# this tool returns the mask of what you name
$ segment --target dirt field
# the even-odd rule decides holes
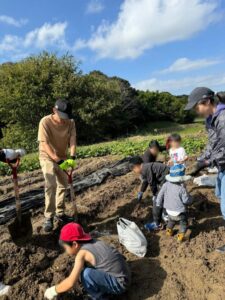
[[[151,219],[151,198],[148,190],[143,202],[140,206],[135,199],[140,180],[130,173],[120,177],[110,177],[104,184],[91,188],[77,196],[77,202],[80,213],[80,221],[86,230],[103,233],[102,239],[113,244],[126,256],[132,270],[133,281],[129,293],[117,299],[124,300],[142,300],[146,299],[175,300],[220,300],[225,299],[225,256],[214,252],[215,248],[225,243],[225,231],[219,209],[219,205],[212,189],[195,189],[192,193],[197,201],[203,203],[190,209],[190,239],[179,245],[175,238],[169,238],[165,236],[165,230],[156,234],[145,232],[142,225]],[[58,245],[58,232],[57,223],[54,234],[45,234],[41,227],[43,220],[43,209],[33,211],[33,219],[34,234],[30,244],[22,248],[18,248],[11,242],[6,225],[0,226],[1,239],[0,244],[0,281],[13,286],[9,296],[1,299],[20,300],[42,300],[45,288],[55,284],[69,274],[73,264],[73,259],[66,256],[62,253]],[[149,244],[149,249],[145,258],[141,259],[127,252],[123,247],[119,245],[116,233],[116,222],[119,216],[134,220],[142,228],[147,237]],[[108,157],[104,158],[88,159],[80,162],[80,166],[76,176],[86,175],[114,161],[117,157]],[[37,172],[22,175],[20,183],[22,193],[44,185],[41,172]],[[0,200],[13,194],[10,178],[5,178],[0,181]],[[81,290],[77,289],[57,299],[82,299]],[[67,202],[67,209],[71,210],[71,204]],[[194,188],[190,184],[189,189]]]

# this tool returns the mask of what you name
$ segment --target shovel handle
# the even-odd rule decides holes
[[[73,185],[73,173],[74,169],[70,169],[69,171],[65,171],[66,175],[67,173],[68,178],[68,182],[70,186],[70,198],[73,203],[74,215],[75,219],[79,218],[78,217],[78,212],[76,202],[74,190]]]
[[[9,161],[7,161],[7,162],[10,167],[12,171],[13,180],[15,196],[16,211],[17,215],[19,221],[21,221],[21,204],[19,195],[19,191],[18,178],[17,171],[20,163],[20,159],[18,158],[16,162],[17,163],[13,163]]]

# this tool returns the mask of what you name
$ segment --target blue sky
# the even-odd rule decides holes
[[[195,86],[207,86],[217,91],[225,89],[225,1],[219,0],[63,0],[17,0],[0,1],[0,63],[7,61],[17,61],[31,54],[35,54],[44,50],[56,52],[60,55],[69,52],[82,62],[81,67],[85,73],[95,70],[99,70],[110,76],[117,76],[127,79],[134,87],[145,90],[153,90],[168,91],[176,94],[189,93]]]

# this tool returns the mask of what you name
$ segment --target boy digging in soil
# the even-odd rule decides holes
[[[120,295],[126,291],[130,283],[130,272],[124,257],[115,249],[106,244],[102,241],[92,239],[90,235],[85,233],[80,225],[75,223],[69,223],[62,228],[60,236],[60,243],[68,255],[75,255],[75,264],[71,273],[67,278],[57,285],[47,289],[44,296],[48,299],[54,299],[58,294],[66,292],[73,288],[80,278],[81,282],[85,290],[91,298],[88,299],[99,300],[108,300],[107,295]]]
[[[169,167],[162,163],[158,162],[148,163],[144,164],[142,158],[138,156],[136,156],[131,159],[130,164],[130,169],[136,173],[137,174],[141,176],[142,180],[142,182],[140,190],[137,197],[138,201],[141,201],[144,193],[149,184],[153,195],[152,201],[153,199],[153,217],[154,221],[151,225],[151,230],[159,229],[159,225],[160,224],[156,225],[156,218],[158,221],[158,217],[156,213],[156,196],[160,186],[161,185],[165,182],[165,177],[169,172]],[[162,216],[162,212],[161,210],[161,214]]]
[[[183,241],[187,229],[188,223],[188,218],[186,210],[186,206],[192,204],[192,198],[188,193],[185,186],[185,182],[191,179],[191,176],[185,174],[185,167],[182,164],[171,167],[170,174],[166,175],[167,182],[165,182],[160,191],[157,197],[156,202],[156,209],[159,216],[162,206],[165,208],[168,214],[167,235],[172,236],[174,232],[173,231],[174,225],[175,227],[176,222],[180,222],[180,228],[178,236],[178,241]]]

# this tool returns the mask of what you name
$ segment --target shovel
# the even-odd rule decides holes
[[[73,204],[73,218],[72,216],[71,221],[77,222],[78,220],[78,212],[76,203],[74,190],[73,185],[73,173],[74,169],[72,168],[68,169],[70,170],[65,170],[63,171],[67,174],[68,178],[68,181],[70,189],[70,199]]]
[[[21,159],[17,159],[16,163],[11,163],[13,162],[8,161],[8,165],[11,167],[13,179],[15,195],[16,211],[16,218],[8,225],[9,232],[13,241],[16,245],[20,247],[27,243],[27,242],[32,236],[33,230],[32,226],[30,213],[24,213],[22,214],[21,204],[19,196],[19,190],[17,172],[19,166],[20,160]]]

